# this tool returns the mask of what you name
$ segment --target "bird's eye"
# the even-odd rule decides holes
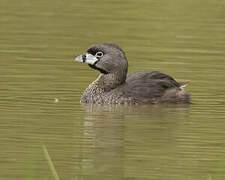
[[[95,55],[95,57],[102,57],[103,56],[103,52],[97,52]]]

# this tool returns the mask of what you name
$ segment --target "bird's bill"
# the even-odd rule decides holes
[[[75,58],[75,61],[82,62],[84,62],[92,65],[96,63],[98,60],[98,58],[93,55],[89,53],[85,53],[85,54],[80,55]]]

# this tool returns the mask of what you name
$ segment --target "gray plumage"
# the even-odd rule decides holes
[[[87,51],[87,53],[76,58],[77,61],[83,62],[87,61],[90,67],[97,70],[101,72],[98,78],[88,86],[88,87],[84,92],[81,98],[81,103],[116,104],[146,104],[169,103],[190,103],[190,97],[188,92],[183,89],[184,84],[176,82],[172,77],[157,71],[140,71],[132,73],[128,75],[127,74],[128,63],[124,52],[120,47],[114,44],[105,43],[91,46]]]

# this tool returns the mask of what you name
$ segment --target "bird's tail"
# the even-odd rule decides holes
[[[185,88],[188,84],[187,82],[179,82],[179,86],[180,84],[179,88],[181,89]]]

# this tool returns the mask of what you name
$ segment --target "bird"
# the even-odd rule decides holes
[[[87,63],[91,69],[98,70],[100,74],[97,79],[90,84],[86,89],[83,94],[80,101],[82,103],[105,104],[185,104],[190,103],[190,95],[184,88],[187,84],[178,82],[168,75],[158,71],[150,70],[143,70],[131,73],[127,75],[128,67],[128,62],[125,53],[118,45],[111,43],[103,43],[101,44],[95,44],[88,48],[85,53],[75,57],[75,61],[85,63]]]

